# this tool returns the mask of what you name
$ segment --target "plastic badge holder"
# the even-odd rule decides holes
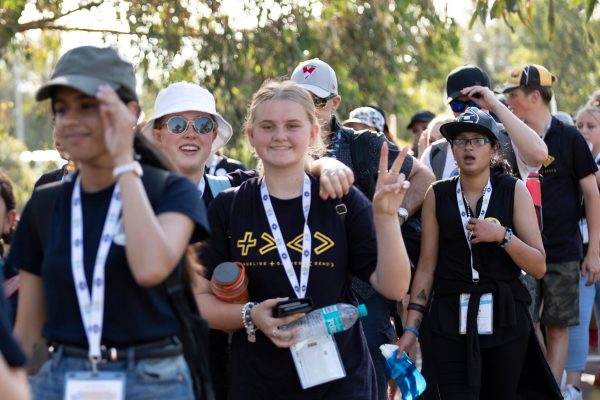
[[[380,346],[380,350],[386,359],[385,366],[386,373],[396,382],[404,400],[415,400],[426,390],[426,380],[416,367],[414,362],[404,351],[400,358],[397,358],[398,348],[396,345],[385,344]]]

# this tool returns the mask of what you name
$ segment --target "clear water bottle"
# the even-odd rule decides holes
[[[379,346],[382,354],[386,360],[385,367],[387,373],[397,384],[400,391],[401,391],[403,400],[415,400],[426,390],[426,381],[420,372],[416,367],[414,362],[404,351],[400,358],[397,357],[398,349],[397,345],[386,344]]]
[[[365,305],[361,304],[356,307],[350,304],[341,303],[314,310],[307,314],[303,317],[289,324],[280,327],[281,330],[289,330],[297,327],[301,328],[296,338],[300,341],[340,332],[347,330],[357,321],[359,317],[363,317],[367,315],[367,310]]]

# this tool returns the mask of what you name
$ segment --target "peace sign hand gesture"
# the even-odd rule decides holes
[[[375,215],[391,215],[396,216],[399,208],[410,185],[409,181],[407,181],[405,175],[399,172],[408,152],[408,146],[404,146],[389,170],[387,169],[388,163],[388,147],[386,142],[381,147],[379,166],[379,172],[375,192],[373,199],[373,209]]]

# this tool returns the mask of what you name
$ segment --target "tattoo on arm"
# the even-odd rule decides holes
[[[421,320],[420,319],[416,319],[415,322],[415,328],[418,330],[419,329],[421,324]]]
[[[422,290],[418,293],[417,298],[417,299],[422,300],[425,302],[427,302],[427,296],[425,292],[425,290]]]

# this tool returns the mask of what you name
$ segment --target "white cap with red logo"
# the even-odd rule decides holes
[[[296,67],[291,76],[291,80],[313,93],[315,95],[321,98],[326,98],[334,95],[338,95],[338,88],[336,75],[334,70],[326,63],[318,58],[315,58],[301,63]]]

